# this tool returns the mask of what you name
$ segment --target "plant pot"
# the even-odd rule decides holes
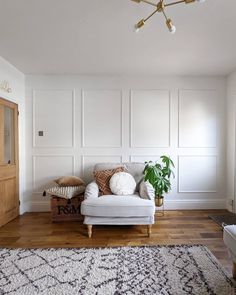
[[[162,196],[161,198],[157,198],[155,199],[155,203],[156,207],[160,207],[163,206],[164,200],[164,199]]]

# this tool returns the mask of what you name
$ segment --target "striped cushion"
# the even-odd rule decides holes
[[[51,188],[46,190],[46,193],[52,196],[55,196],[67,199],[70,199],[81,194],[85,191],[85,186],[83,185],[79,186],[75,186],[63,187],[59,187],[59,186]]]
[[[116,173],[120,172],[124,172],[125,168],[123,167],[116,167],[118,168],[108,170],[96,171],[94,171],[94,176],[97,184],[102,195],[111,195],[112,193],[110,189],[109,183],[112,176]]]

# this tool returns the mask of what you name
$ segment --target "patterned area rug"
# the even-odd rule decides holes
[[[41,294],[48,295],[52,294],[57,295],[63,294],[68,295],[78,294],[89,295],[124,295],[154,294],[171,295],[203,295],[207,294],[218,295],[235,295],[232,282],[214,257],[206,247],[202,246],[151,246],[147,247],[96,248],[68,249],[0,249],[0,294],[21,294],[28,295]]]

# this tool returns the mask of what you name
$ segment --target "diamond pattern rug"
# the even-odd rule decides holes
[[[150,246],[147,247],[90,248],[74,249],[0,249],[0,294],[30,295],[39,294],[49,295],[53,294],[58,295],[62,294],[69,295],[79,294],[84,295],[132,295],[146,294],[175,295],[204,295],[208,294],[217,295],[235,295],[235,290],[232,281],[209,250],[204,246]]]

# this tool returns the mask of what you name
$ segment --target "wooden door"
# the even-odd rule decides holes
[[[0,226],[4,225],[19,215],[19,181],[18,146],[18,106],[13,103],[0,98]]]

